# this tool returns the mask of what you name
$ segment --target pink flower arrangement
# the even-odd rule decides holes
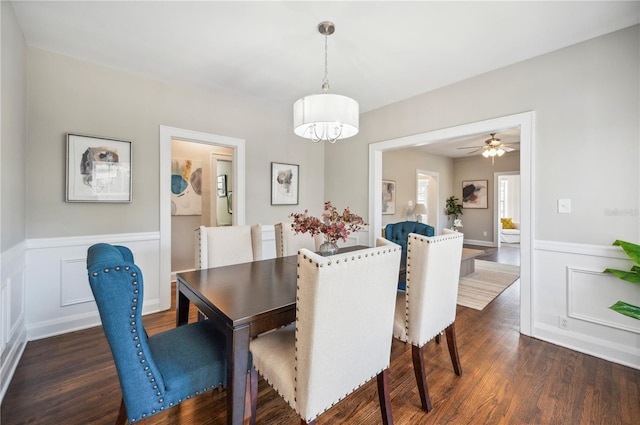
[[[299,233],[309,233],[313,236],[322,233],[327,241],[335,242],[339,239],[345,240],[350,233],[359,231],[366,224],[363,219],[358,215],[351,213],[348,207],[339,215],[337,208],[332,205],[330,201],[326,201],[324,207],[325,213],[323,213],[321,218],[308,215],[308,209],[301,213],[293,213],[289,216],[294,218],[292,226],[296,234]]]

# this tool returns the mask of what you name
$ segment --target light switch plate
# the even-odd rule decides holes
[[[558,199],[558,213],[570,213],[571,211],[571,200],[569,199]]]

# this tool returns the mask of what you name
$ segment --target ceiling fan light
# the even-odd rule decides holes
[[[505,151],[503,149],[499,148],[498,147],[497,154],[500,157],[504,155]]]
[[[486,158],[488,158],[490,155],[488,150],[484,150],[482,153],[482,156]]]

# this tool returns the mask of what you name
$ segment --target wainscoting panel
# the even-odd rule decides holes
[[[87,278],[86,263],[87,250],[91,245],[101,242],[126,246],[132,250],[136,264],[143,270],[144,284],[144,314],[160,311],[160,271],[159,232],[137,234],[97,235],[79,237],[29,240],[27,245],[26,262],[27,281],[26,302],[28,306],[26,317],[27,340],[34,340],[99,325],[100,320]]]
[[[610,274],[605,274],[600,271],[567,267],[568,285],[568,317],[588,321],[593,323],[636,333],[640,333],[640,321],[613,311],[609,307],[619,301],[623,301],[640,306],[640,293],[637,285],[622,280]]]
[[[552,343],[635,368],[640,370],[640,333],[637,321],[612,311],[608,307],[619,300],[634,304],[640,304],[640,286],[628,283],[601,272],[607,267],[626,270],[633,264],[619,247],[575,244],[549,241],[536,241],[533,252],[532,285],[533,336]]]
[[[25,244],[20,244],[2,253],[2,275],[0,283],[0,401],[2,400],[26,345],[27,339],[25,324]]]

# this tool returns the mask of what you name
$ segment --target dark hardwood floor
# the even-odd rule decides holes
[[[458,344],[463,372],[461,378],[454,374],[446,344],[428,343],[425,362],[433,409],[429,414],[421,411],[412,367],[410,346],[393,341],[389,379],[394,420],[397,425],[440,424],[640,424],[640,371],[520,335],[518,331],[519,305],[519,286],[517,282],[481,311],[458,306],[456,324]],[[2,404],[0,421],[2,425],[28,424],[111,424],[115,421],[120,401],[120,390],[114,365],[102,330],[98,327],[55,337],[29,342]],[[225,390],[198,397],[147,420],[145,424],[226,424]],[[375,378],[319,417],[318,424],[381,424]],[[257,424],[299,425],[299,418],[262,379],[259,385]],[[174,326],[176,313],[172,310],[146,316],[144,319],[149,335]],[[509,258],[510,253],[487,250],[487,259]]]

